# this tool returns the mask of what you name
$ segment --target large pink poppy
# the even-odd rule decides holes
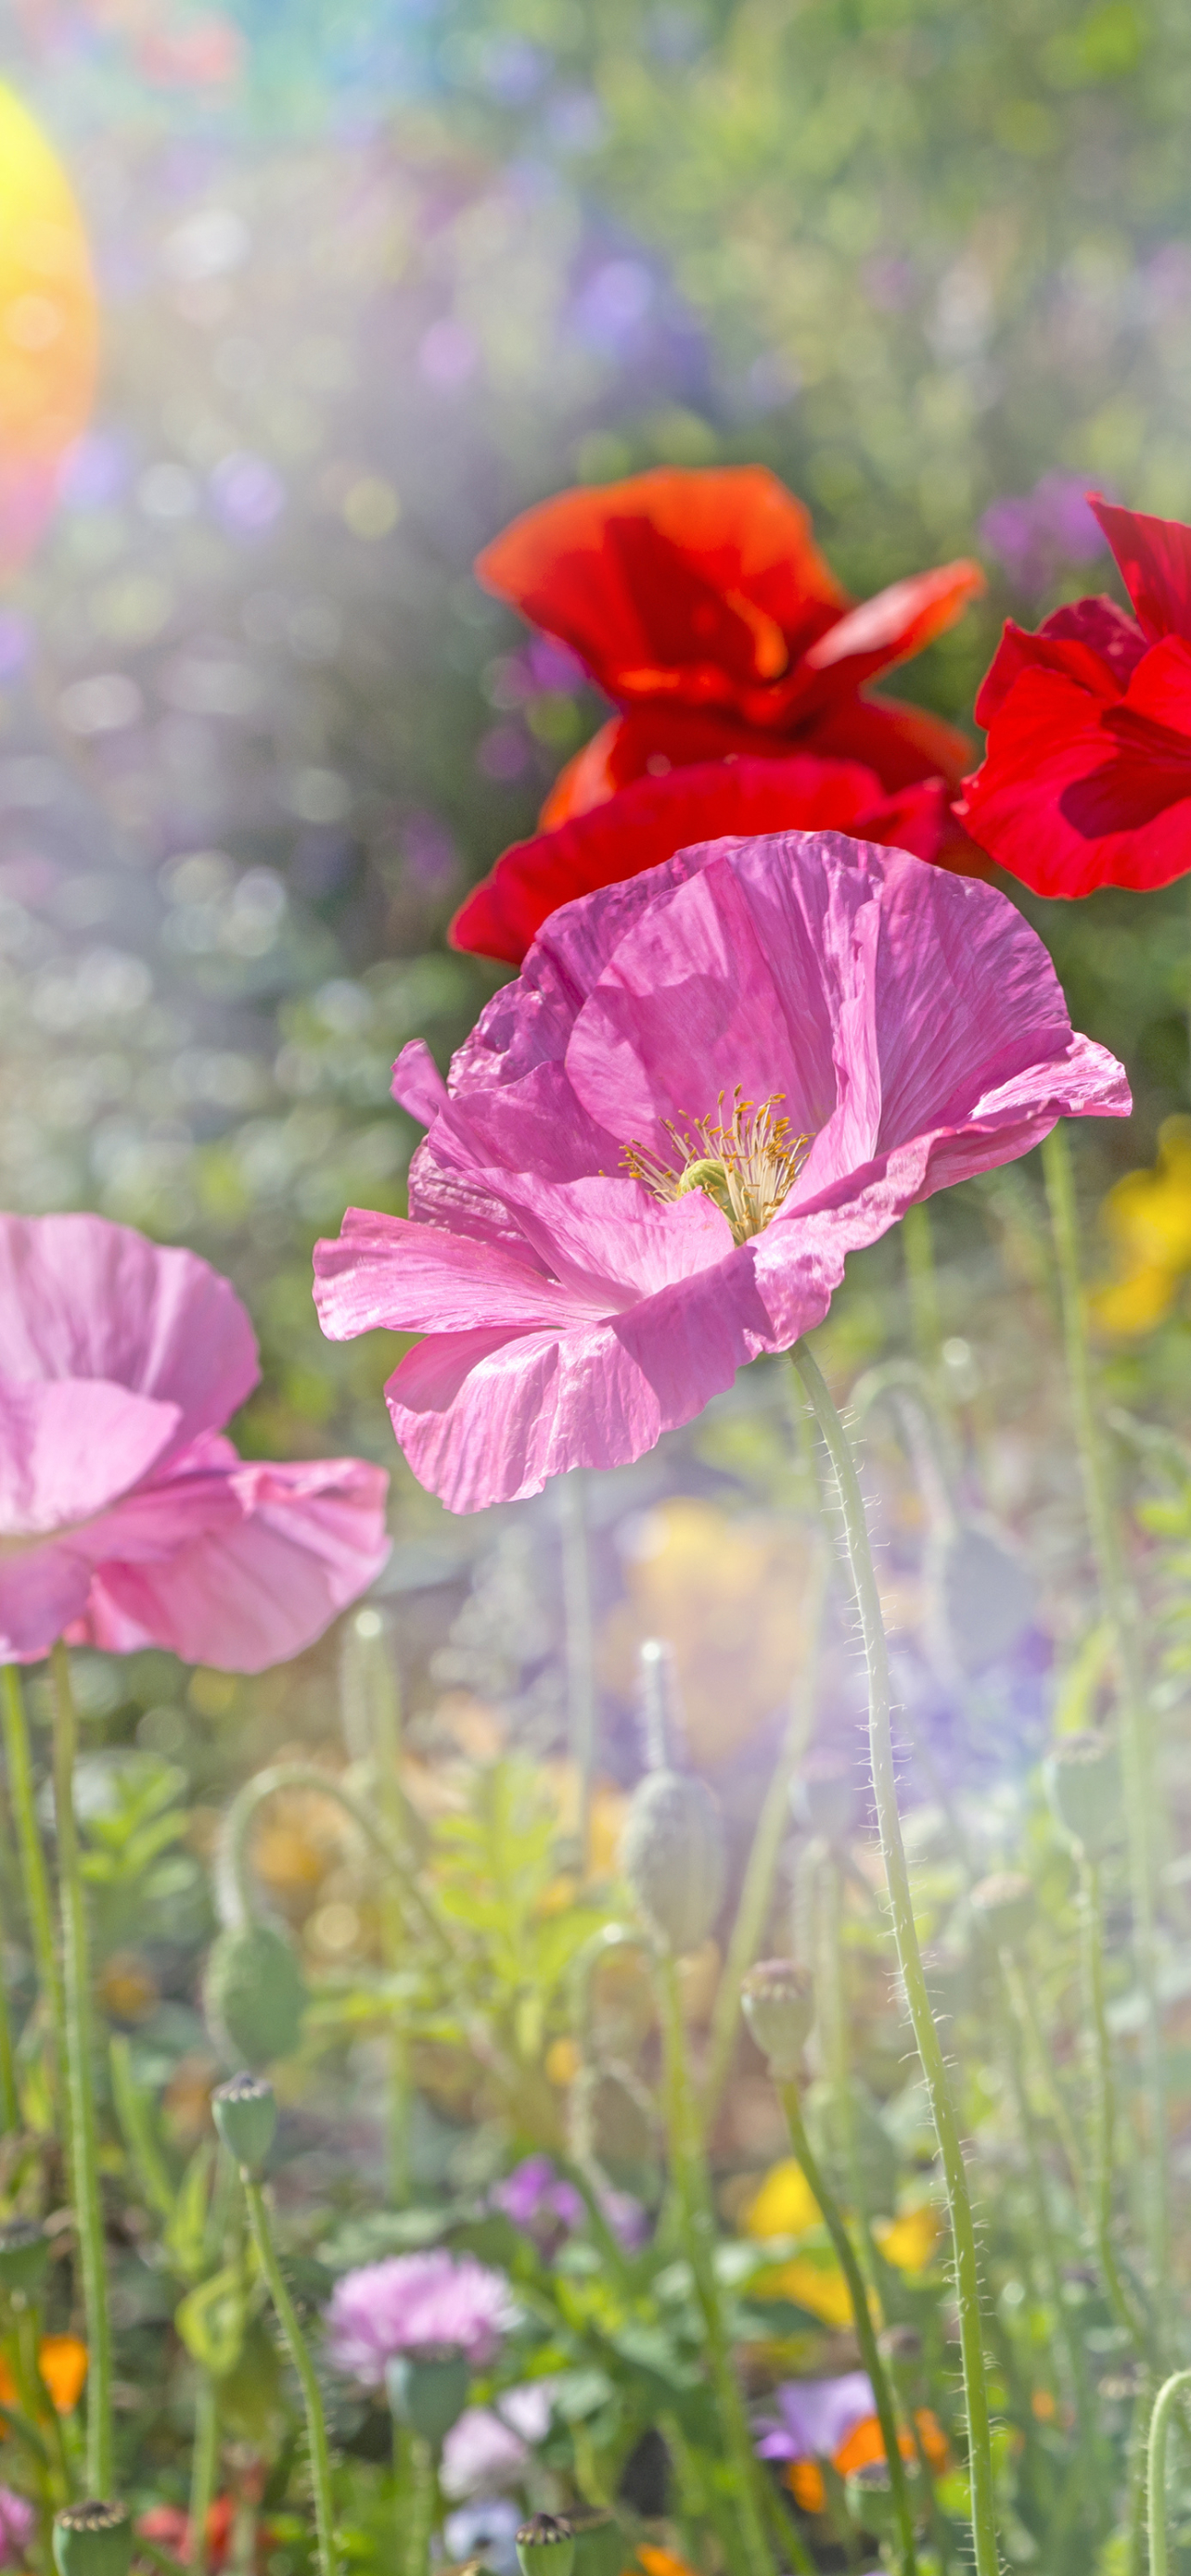
[[[316,1295],[324,1331],[343,1339],[380,1325],[428,1336],[402,1360],[386,1391],[396,1434],[417,1476],[457,1511],[532,1493],[562,1469],[626,1463],[694,1414],[756,1354],[784,1350],[825,1316],[849,1251],[880,1237],[919,1198],[1027,1151],[1065,1114],[1129,1114],[1124,1071],[1103,1048],[1074,1033],[1044,946],[998,891],[831,831],[707,843],[553,912],[516,979],[493,997],[444,1081],[416,1041],[395,1067],[395,1096],[429,1128],[411,1169],[410,1219],[349,1211],[340,1239],[316,1247]]]
[[[384,1470],[353,1458],[278,1465],[243,1461],[221,1428],[260,1376],[256,1344],[246,1313],[228,1283],[189,1250],[156,1246],[137,1232],[91,1214],[0,1218],[0,1661],[36,1660],[60,1637],[121,1653],[153,1644],[227,1670],[256,1671],[296,1654],[367,1587],[386,1559]]]

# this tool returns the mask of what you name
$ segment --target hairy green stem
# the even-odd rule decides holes
[[[1114,2140],[1116,2123],[1115,2091],[1111,2045],[1106,2009],[1099,1866],[1085,1855],[1080,1861],[1080,1924],[1089,2056],[1093,2090],[1093,2135],[1090,2180],[1091,2220],[1098,2261],[1108,2301],[1117,2322],[1140,2353],[1147,2356],[1150,2338],[1146,2321],[1137,2315],[1118,2266],[1113,2239]]]
[[[798,1342],[790,1354],[826,1444],[837,1486],[868,1672],[872,1778],[897,1954],[916,2044],[923,2069],[943,2167],[951,2225],[968,2435],[972,2526],[977,2576],[999,2576],[995,2494],[981,2310],[981,2287],[975,2230],[961,2140],[940,2038],[933,2015],[917,1937],[911,1889],[897,1805],[887,1645],[860,1484],[851,1450],[825,1381],[806,1342]]]
[[[1060,1288],[1068,1377],[1085,1500],[1104,1614],[1113,1634],[1120,1687],[1122,1745],[1135,1960],[1144,2006],[1144,2058],[1148,2112],[1147,2234],[1152,2293],[1160,2346],[1165,2340],[1170,2300],[1169,2235],[1170,2231],[1166,2091],[1157,1972],[1156,1863],[1151,1830],[1154,1809],[1152,1732],[1140,1665],[1136,1616],[1123,1556],[1119,1526],[1095,1404],[1083,1295],[1077,1215],[1069,1141],[1060,1121],[1045,1140],[1042,1151]]]
[[[556,1489],[561,1538],[569,1747],[579,1777],[578,1835],[581,1873],[585,1876],[590,1866],[590,1825],[596,1737],[596,1711],[590,1561],[585,1513],[583,1472],[577,1469],[559,1477]]]
[[[424,2435],[411,2433],[409,2443],[411,2502],[405,2560],[406,2576],[427,2576],[436,2498],[436,2480],[433,2447]]]
[[[60,1639],[52,1649],[54,1804],[60,1905],[67,2081],[70,2110],[71,2168],[89,2356],[88,2369],[86,2459],[89,2492],[96,2498],[111,2498],[114,2478],[113,2367],[93,2073],[90,1979],[86,1908],[74,1805],[74,1775],[77,1747],[77,1724],[67,1649]]]
[[[757,1820],[712,2016],[702,2103],[704,2130],[711,2131],[723,2097],[737,2041],[741,1985],[755,1958],[770,1910],[783,1838],[789,1823],[789,1788],[808,1745],[814,1723],[819,1653],[830,1572],[830,1555],[825,1543],[820,1541],[812,1562],[806,1601],[806,1658],[791,1696],[789,1718],[779,1758]]]
[[[365,1748],[375,1774],[378,1813],[392,1851],[401,1851],[406,1821],[400,1781],[401,1741],[401,1691],[394,1651],[380,1611],[368,1606],[356,1614],[345,1635],[345,1658],[350,1655]],[[410,2056],[403,2012],[393,2005],[387,2036],[388,2070],[387,2140],[390,2191],[395,2207],[408,2202],[410,2183]],[[390,1870],[382,1883],[379,1908],[382,1958],[387,1975],[396,1980],[406,1954],[405,1915],[401,1890]]]
[[[264,2190],[259,2180],[242,2168],[241,2176],[252,2233],[261,2267],[281,2330],[301,2387],[306,2422],[316,2527],[317,2555],[320,2576],[335,2576],[335,2557],[331,2463],[324,2410],[314,2366],[283,2276]]]
[[[219,2457],[219,2418],[217,2385],[210,2372],[200,2368],[196,2385],[195,2416],[189,2506],[189,2565],[196,2576],[205,2576],[208,2563],[207,2533],[210,2510],[216,2494]]]
[[[51,1889],[37,1815],[29,1732],[19,1671],[8,1663],[0,1671],[0,1706],[9,1794],[18,1849],[31,1945],[42,2004],[60,2061],[60,2081],[65,2082],[65,2046],[62,1984],[58,1963]]]
[[[282,1762],[261,1771],[245,1784],[228,1808],[220,1835],[216,1867],[219,1899],[225,1920],[252,1921],[255,1912],[248,1847],[252,1826],[259,1808],[274,1794],[295,1789],[313,1791],[339,1805],[387,1865],[405,1907],[441,1959],[454,1956],[450,1933],[435,1905],[418,1884],[402,1847],[392,1839],[386,1825],[339,1778],[314,1763]]]
[[[903,2576],[914,2576],[916,2563],[913,2516],[890,2385],[874,2331],[867,2286],[840,2211],[809,2143],[796,2083],[779,2080],[777,2088],[785,2114],[793,2152],[820,2211],[847,2284],[858,2348],[871,2384],[883,2441],[898,2529]]]
[[[1191,2370],[1184,2369],[1170,2376],[1159,2391],[1151,2416],[1147,2452],[1147,2510],[1150,2576],[1168,2576],[1168,2544],[1166,2506],[1167,2448],[1171,2416],[1179,2400],[1191,2390]]]
[[[756,2458],[732,2358],[714,2262],[714,2229],[698,2114],[689,2067],[677,1964],[672,1954],[653,1954],[666,2062],[667,2126],[679,2223],[704,2329],[709,2366],[719,2412],[721,2436],[735,2476],[740,2559],[734,2576],[775,2576],[759,2493],[761,2470]]]

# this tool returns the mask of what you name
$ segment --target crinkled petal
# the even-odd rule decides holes
[[[1126,763],[1105,718],[1122,704],[1119,691],[1108,701],[1052,667],[1024,668],[995,713],[983,765],[966,783],[961,818],[977,843],[1011,874],[1041,895],[1079,897],[1106,883],[1142,890],[1162,885],[1191,869],[1191,815],[1186,792],[1154,814],[1145,767],[1135,755]],[[1163,784],[1178,787],[1174,772],[1162,770]]]
[[[453,1333],[496,1325],[508,1329],[563,1328],[578,1315],[601,1311],[507,1248],[395,1217],[351,1209],[346,1213],[340,1238],[315,1245],[316,1306],[324,1332],[333,1340],[349,1339],[370,1329]]]
[[[853,607],[806,650],[805,666],[816,673],[845,677],[852,689],[880,670],[913,655],[956,621],[971,600],[982,595],[987,585],[981,567],[970,559],[958,559],[950,564],[897,581],[869,599]]]
[[[145,1475],[173,1441],[180,1413],[177,1404],[157,1401],[100,1378],[18,1382],[4,1378],[0,1383],[0,1539],[44,1536],[91,1518]]]

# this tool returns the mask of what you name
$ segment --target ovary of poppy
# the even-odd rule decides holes
[[[1170,1312],[1181,1280],[1191,1268],[1191,1118],[1175,1115],[1159,1127],[1157,1165],[1129,1173],[1113,1186],[1101,1208],[1102,1221],[1113,1246],[1119,1276],[1094,1294],[1090,1302],[1093,1317],[1100,1330],[1118,1337],[1135,1336],[1154,1328]]]
[[[1107,597],[1087,597],[1057,611],[1033,634],[1009,622],[977,699],[976,715],[988,731],[984,762],[966,781],[958,812],[971,836],[1006,870],[1042,896],[1079,897],[1107,884],[1142,890],[1159,887],[1191,870],[1191,527],[1111,505],[1090,494],[1090,504],[1106,533],[1136,615],[1130,616]]]
[[[924,860],[981,871],[983,857],[954,823],[942,779],[923,780],[887,796],[875,770],[858,761],[836,760],[795,752],[782,759],[732,756],[637,779],[622,790],[502,853],[488,877],[468,896],[450,925],[450,941],[458,948],[520,965],[541,925],[560,904],[648,870],[694,842],[794,828],[806,830],[835,826],[856,838],[909,850]]]
[[[98,344],[96,299],[85,233],[73,192],[54,150],[31,115],[9,88],[0,83],[0,580],[17,569],[36,541],[53,508],[64,457],[85,426],[93,400]]]
[[[88,2354],[86,2345],[71,2334],[42,2336],[38,2348],[38,2364],[41,2376],[56,2412],[69,2415],[77,2404],[87,2375]],[[17,2385],[7,2363],[0,2357],[0,2404],[11,2406],[19,2404]]]
[[[531,1494],[569,1467],[625,1464],[696,1413],[760,1352],[783,1352],[825,1317],[850,1251],[875,1241],[917,1200],[1030,1150],[1063,1115],[1128,1115],[1125,1074],[1108,1052],[1073,1032],[1050,958],[1020,914],[994,889],[834,832],[789,833],[706,844],[553,913],[516,979],[495,994],[444,1080],[421,1043],[410,1044],[395,1069],[396,1096],[429,1130],[410,1167],[410,1218],[349,1209],[340,1238],[316,1246],[316,1299],[324,1332],[344,1340],[376,1327],[423,1333],[386,1388],[394,1429],[416,1476],[457,1512]]]
[[[956,779],[964,758],[962,736],[915,710],[858,695],[864,681],[910,656],[949,625],[985,584],[978,566],[965,560],[898,582],[859,606],[850,602],[814,545],[808,512],[765,467],[660,468],[612,485],[567,491],[527,511],[482,552],[475,566],[479,580],[573,650],[623,716],[563,773],[542,819],[556,823],[662,762],[671,767],[785,743],[870,763],[890,789],[936,772]]]

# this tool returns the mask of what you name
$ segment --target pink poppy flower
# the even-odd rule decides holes
[[[221,1428],[260,1376],[256,1344],[247,1315],[227,1281],[186,1249],[157,1246],[133,1230],[87,1214],[0,1218],[0,1661],[29,1661],[45,1655],[58,1637],[119,1653],[158,1644],[183,1658],[247,1672],[287,1659],[314,1640],[338,1611],[364,1591],[386,1560],[384,1471],[357,1459],[271,1464],[243,1461]]]
[[[1129,1114],[1125,1074],[1105,1049],[1074,1033],[1044,946],[999,891],[834,832],[788,833],[705,844],[558,909],[541,929],[519,978],[494,995],[443,1084],[423,1045],[406,1047],[394,1073],[396,1097],[429,1128],[411,1169],[410,1220],[349,1210],[340,1240],[316,1248],[317,1299],[324,1330],[341,1339],[378,1326],[425,1333],[386,1389],[395,1431],[417,1476],[457,1511],[529,1494],[566,1468],[626,1463],[693,1416],[757,1353],[783,1351],[825,1316],[849,1251],[877,1239],[919,1198],[1027,1151],[1065,1114]]]

